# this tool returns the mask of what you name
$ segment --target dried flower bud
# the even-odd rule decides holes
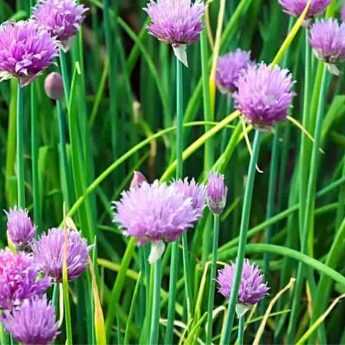
[[[130,189],[135,188],[139,188],[142,184],[143,182],[147,182],[147,180],[145,176],[140,172],[138,171],[134,171],[132,180],[130,185]]]

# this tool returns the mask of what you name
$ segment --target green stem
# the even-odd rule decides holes
[[[307,251],[308,245],[308,238],[312,229],[315,198],[315,191],[317,176],[317,167],[319,159],[319,151],[322,127],[322,122],[324,113],[324,109],[326,85],[326,69],[323,64],[323,71],[317,115],[316,124],[314,135],[314,140],[310,164],[309,175],[306,198],[304,219],[301,246],[301,251],[304,255]],[[293,343],[298,316],[303,283],[303,278],[305,273],[305,269],[304,265],[300,263],[298,266],[296,283],[288,330],[288,343]]]
[[[238,333],[237,344],[239,345],[243,345],[244,343],[244,336],[245,322],[245,318],[243,314],[239,319]]]
[[[16,153],[17,161],[17,199],[18,207],[23,208],[25,207],[25,190],[24,167],[24,137],[25,133],[24,128],[24,90],[18,83],[17,100],[17,136],[16,140],[17,144],[17,155]]]
[[[310,147],[309,143],[306,138],[306,137],[302,132],[301,137],[301,148],[299,164],[300,173],[299,174],[299,189],[300,209],[299,213],[300,221],[300,228],[302,231],[303,225],[305,208],[306,204],[306,185],[308,177],[307,175],[308,173],[307,162],[309,161],[308,148]],[[303,110],[303,116],[302,123],[304,127],[309,130],[311,129],[310,122],[312,117],[310,115],[310,91],[311,62],[308,29],[305,29],[305,62],[304,85]],[[300,230],[300,235],[302,232]]]
[[[115,157],[117,156],[118,148],[117,138],[118,132],[118,125],[117,102],[117,88],[116,83],[117,79],[116,72],[116,65],[117,63],[116,58],[117,54],[114,52],[114,48],[110,18],[110,10],[109,12],[110,0],[103,0],[103,12],[104,24],[105,38],[107,51],[109,62],[109,75],[108,82],[109,86],[110,102],[110,106],[109,113],[110,117],[111,135],[111,139],[113,155]],[[113,21],[116,26],[117,20],[117,12],[115,7],[115,20]]]
[[[229,302],[224,331],[221,338],[220,345],[229,345],[235,314],[235,309],[237,301],[243,267],[245,251],[247,240],[247,234],[248,230],[254,184],[256,171],[256,165],[258,160],[261,141],[261,135],[260,130],[256,129],[252,154],[248,170],[248,175],[243,204],[241,221],[240,232],[240,236],[237,254],[235,276]]]
[[[32,180],[33,202],[34,219],[36,225],[39,231],[41,228],[41,214],[42,216],[41,207],[40,187],[39,183],[38,160],[38,135],[37,126],[38,122],[37,109],[37,101],[35,89],[35,83],[31,83],[30,88],[31,124],[31,153],[32,175]]]
[[[276,192],[276,186],[278,171],[279,145],[279,139],[278,132],[279,128],[277,125],[274,135],[272,146],[272,155],[270,167],[269,184],[268,194],[267,198],[266,219],[270,219],[274,214],[274,207]],[[269,264],[270,258],[267,253],[264,257],[264,272],[266,277],[269,271]],[[266,243],[271,243],[273,232],[273,228],[272,226],[268,228],[266,235]]]
[[[151,321],[150,340],[149,344],[154,345],[159,344],[158,340],[159,338],[159,330],[160,308],[160,296],[161,274],[161,259],[159,259],[154,265],[153,270],[154,268],[154,275],[153,298],[151,318]]]
[[[72,323],[71,312],[69,296],[68,286],[68,282],[65,280],[63,283],[63,296],[64,306],[65,316],[66,336],[66,345],[72,345],[73,343]]]
[[[201,55],[202,77],[203,97],[204,119],[206,121],[214,121],[214,115],[212,111],[210,100],[209,76],[208,51],[208,42],[207,33],[204,29],[201,35]],[[211,168],[214,161],[214,149],[213,140],[211,139],[205,144],[204,157],[204,169],[207,173]],[[205,125],[205,131],[210,129],[210,125]]]
[[[64,53],[61,49],[59,58],[60,60],[60,65],[61,73],[63,81],[64,89],[65,103],[68,107],[69,101],[70,85],[70,81],[68,73],[66,57],[65,53]]]
[[[219,233],[220,217],[218,214],[214,214],[213,240],[212,254],[212,258],[210,270],[210,282],[208,300],[207,326],[206,345],[212,345],[212,323],[213,319],[212,314],[214,306],[214,300],[216,280],[217,260],[217,256],[219,237]]]
[[[172,245],[171,252],[171,256],[169,288],[168,311],[167,325],[165,339],[165,344],[173,344],[173,327],[175,315],[175,310],[176,288],[176,284],[178,272],[179,262],[179,250],[178,243],[176,240]]]
[[[182,158],[183,150],[183,124],[184,120],[183,109],[183,67],[181,62],[176,58],[176,160],[177,164],[176,165],[176,179],[182,178],[183,174],[183,156]]]
[[[65,137],[66,129],[66,123],[64,114],[62,110],[62,106],[60,101],[56,101],[56,107],[58,123],[59,145],[60,174],[64,202],[68,210],[71,205],[72,201],[71,196],[71,186],[69,182],[71,180],[69,174],[69,169],[66,148],[66,141]]]

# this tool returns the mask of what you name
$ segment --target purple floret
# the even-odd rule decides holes
[[[216,82],[217,86],[222,92],[227,93],[232,93],[237,90],[237,82],[242,71],[246,69],[251,63],[250,56],[250,52],[245,51],[238,49],[233,52],[231,52],[222,56],[218,59],[216,74]]]
[[[281,5],[286,13],[291,15],[294,16],[300,16],[304,10],[308,2],[308,0],[279,0],[280,5]],[[307,13],[306,17],[309,18],[313,17],[322,13],[330,3],[330,0],[312,0],[311,4]]]
[[[38,266],[30,255],[19,252],[18,253],[14,253],[8,250],[0,250],[0,309],[11,309],[21,304],[26,299],[27,299],[44,294],[50,285],[50,280],[41,274],[41,272]]]
[[[339,24],[337,20],[331,19],[319,21],[313,24],[310,30],[310,43],[316,55],[322,60],[328,63],[332,64],[344,59],[345,59],[345,23]]]
[[[47,345],[52,343],[58,334],[58,325],[56,318],[54,307],[48,302],[46,296],[44,296],[39,298],[37,297],[27,300],[19,307],[10,312],[5,312],[1,320],[6,329],[13,337],[16,341],[20,342],[24,345]]]
[[[33,13],[33,18],[50,32],[57,40],[61,41],[64,46],[68,46],[68,42],[78,31],[85,17],[87,10],[85,6],[79,4],[74,0],[40,0],[35,7]]]
[[[18,78],[22,86],[29,84],[32,80],[50,65],[58,54],[58,45],[56,40],[52,38],[50,34],[41,26],[33,21],[21,21],[16,23],[12,22],[6,22],[0,26],[0,79]]]
[[[268,293],[269,289],[259,268],[255,264],[251,264],[247,258],[244,263],[238,298],[238,303],[249,305],[253,305],[261,301]],[[217,284],[218,282],[218,290],[224,297],[229,298],[231,291],[235,274],[236,264],[232,263],[231,265],[227,265],[222,269],[218,271]]]
[[[293,82],[290,72],[286,69],[281,69],[277,66],[273,67],[269,66],[262,64],[250,66],[240,77],[238,83],[238,91],[234,94],[235,104],[236,108],[244,115],[248,122],[258,127],[269,127],[276,123],[285,119],[288,114],[288,110],[291,105],[294,94],[292,90]]]
[[[123,193],[120,201],[114,203],[115,209],[114,222],[120,225],[126,235],[135,237],[139,244],[161,241],[169,242],[178,239],[183,232],[192,227],[194,223],[199,217],[199,211],[193,207],[193,201],[191,197],[186,197],[183,192],[179,192],[173,185],[168,186],[167,184],[156,181],[152,184],[144,182],[137,188],[133,188]]]
[[[48,276],[52,277],[55,281],[62,282],[63,266],[65,248],[66,234],[64,230],[58,228],[54,228],[49,230],[47,234],[42,235],[40,239],[33,244],[33,253],[37,263]],[[77,230],[67,230],[67,262],[68,280],[74,280],[80,276],[85,271],[89,261],[89,256],[87,243]]]
[[[197,41],[201,32],[203,27],[202,20],[205,10],[205,6],[201,0],[197,0],[193,3],[189,0],[159,0],[155,1],[151,0],[145,9],[151,20],[148,29],[149,33],[151,34],[161,41],[177,46],[181,44],[188,44]]]
[[[198,217],[202,217],[201,216],[206,205],[206,189],[204,185],[196,183],[194,178],[190,179],[186,178],[183,180],[179,180],[175,181],[170,185],[174,188],[176,188],[176,191],[182,193],[185,198],[191,198],[192,202],[192,206],[196,213]]]

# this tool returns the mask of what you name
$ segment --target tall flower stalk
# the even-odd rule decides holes
[[[219,174],[214,173],[210,173],[208,178],[207,191],[207,203],[209,208],[213,215],[213,236],[212,255],[210,271],[210,278],[208,299],[207,318],[206,340],[206,344],[209,345],[212,343],[212,329],[213,313],[216,279],[217,260],[219,235],[220,219],[220,215],[223,211],[226,205],[226,201],[228,189],[224,183],[224,176]]]
[[[178,0],[174,1],[166,0],[151,0],[145,9],[151,20],[148,29],[149,33],[158,39],[171,45],[176,57],[176,159],[177,163],[176,168],[176,179],[183,177],[183,83],[183,65],[188,66],[187,52],[186,51],[187,45],[198,40],[202,29],[202,19],[205,9],[204,4],[199,0],[192,4],[190,0]],[[178,258],[178,243],[173,243],[172,248],[170,272],[168,312],[168,321],[165,340],[168,344],[172,342],[175,307]],[[182,238],[184,275],[186,294],[187,316],[189,321],[192,311],[192,296],[191,273],[189,267],[189,258],[187,234],[183,233]]]
[[[240,288],[249,223],[256,170],[261,144],[261,128],[270,128],[276,123],[285,119],[293,97],[292,87],[293,83],[291,75],[287,70],[282,70],[278,67],[272,67],[262,64],[249,66],[247,69],[240,77],[237,84],[238,90],[234,95],[236,106],[248,122],[252,123],[256,127],[253,148],[251,155],[248,171],[243,203],[238,248],[236,259],[236,266],[223,333],[220,344],[225,345],[229,343],[234,321],[236,305],[238,301],[238,294]]]
[[[17,96],[17,120],[16,131],[17,141],[16,139],[17,145],[16,161],[17,177],[17,201],[19,207],[24,208],[25,206],[25,184],[24,167],[25,163],[24,154],[25,122],[24,115],[24,89],[18,83]]]
[[[221,338],[220,344],[225,345],[229,344],[235,316],[235,309],[237,302],[241,279],[244,260],[246,243],[247,243],[247,237],[252,199],[257,164],[260,150],[261,140],[261,136],[262,134],[260,130],[256,130],[253,146],[253,150],[248,169],[248,174],[244,197],[240,229],[240,235],[236,260],[236,267],[233,285],[230,296],[224,327],[224,331]]]

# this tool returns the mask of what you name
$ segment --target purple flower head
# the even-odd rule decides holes
[[[66,232],[63,230],[58,228],[54,228],[49,230],[47,234],[42,235],[40,239],[33,244],[33,250],[34,256],[38,264],[46,274],[50,276],[58,282],[62,282],[63,266],[65,250]],[[89,258],[87,242],[80,234],[77,230],[67,230],[67,263],[68,279],[73,280],[79,277],[85,270],[87,266]]]
[[[228,189],[224,182],[224,175],[219,174],[215,173],[210,173],[208,177],[207,192],[207,200],[208,206],[211,211],[216,214],[221,214],[225,208]]]
[[[289,107],[291,106],[293,96],[292,87],[293,83],[291,75],[287,69],[281,69],[277,66],[273,67],[262,64],[249,66],[248,69],[242,73],[238,81],[238,91],[234,94],[235,104],[236,108],[244,115],[248,122],[259,127],[269,127],[279,121],[284,120],[287,116]]]
[[[13,208],[6,212],[7,218],[7,231],[9,239],[17,246],[24,246],[31,242],[35,235],[36,229],[32,222],[32,221],[28,214],[27,210],[17,208]]]
[[[145,9],[151,20],[148,29],[149,33],[162,41],[176,46],[191,43],[197,41],[202,30],[202,17],[205,11],[205,6],[201,0],[197,0],[193,3],[189,0],[151,0]]]
[[[136,188],[140,187],[143,182],[147,182],[147,180],[145,176],[142,173],[138,171],[134,171],[133,177],[130,186],[130,188]]]
[[[37,295],[42,295],[47,290],[50,285],[50,281],[47,277],[42,277],[38,267],[31,256],[20,252],[16,254],[8,250],[0,250],[0,309],[11,309],[20,304],[24,300]]]
[[[310,43],[314,51],[316,56],[327,63],[333,64],[341,60],[345,59],[345,22],[339,25],[337,21],[333,19],[329,19],[327,20],[322,20],[314,23],[310,30]]]
[[[175,181],[170,185],[178,192],[183,194],[185,198],[191,198],[192,202],[192,206],[196,213],[199,219],[202,215],[203,211],[206,205],[206,190],[205,186],[197,183],[194,178],[189,181],[187,177],[183,180],[179,180]]]
[[[280,5],[281,5],[286,13],[290,15],[295,16],[297,17],[301,15],[305,8],[308,2],[308,0],[279,0]],[[322,13],[330,3],[330,0],[312,0],[311,4],[307,13],[306,17],[309,18],[313,17]]]
[[[33,19],[48,29],[47,30],[62,43],[65,48],[68,48],[68,42],[78,31],[85,17],[87,10],[83,5],[79,5],[75,0],[39,0],[39,1],[33,11]]]
[[[244,263],[238,298],[238,303],[248,305],[253,305],[261,301],[268,293],[269,289],[259,268],[255,264],[251,264],[247,258]],[[230,295],[236,268],[236,266],[233,262],[231,265],[227,265],[222,269],[218,271],[218,275],[217,279],[219,292],[225,297],[228,298]]]
[[[232,93],[237,90],[237,82],[241,72],[248,67],[251,63],[250,56],[250,52],[244,51],[240,49],[234,51],[222,56],[218,60],[216,74],[216,82],[217,86],[222,92],[227,93]]]
[[[198,212],[192,207],[192,198],[186,198],[183,193],[177,192],[174,186],[168,185],[156,181],[152,184],[148,184],[147,182],[143,182],[139,188],[133,188],[123,193],[120,201],[114,203],[115,209],[114,222],[120,225],[124,230],[125,235],[132,236],[137,239],[139,244],[150,242],[164,241],[168,242],[176,240],[183,232],[192,227],[194,223],[198,218]]]
[[[10,311],[5,312],[1,320],[5,328],[13,337],[16,341],[20,342],[24,345],[47,345],[52,343],[58,334],[58,326],[56,319],[54,307],[48,302],[46,296],[44,296],[39,298],[35,297],[30,300],[26,300],[20,307],[10,312]]]
[[[58,47],[57,43],[45,29],[41,26],[33,21],[21,21],[16,23],[12,22],[6,22],[0,26],[0,78],[4,80],[14,77],[19,79],[21,86],[27,85],[53,62],[54,58],[58,55]]]

